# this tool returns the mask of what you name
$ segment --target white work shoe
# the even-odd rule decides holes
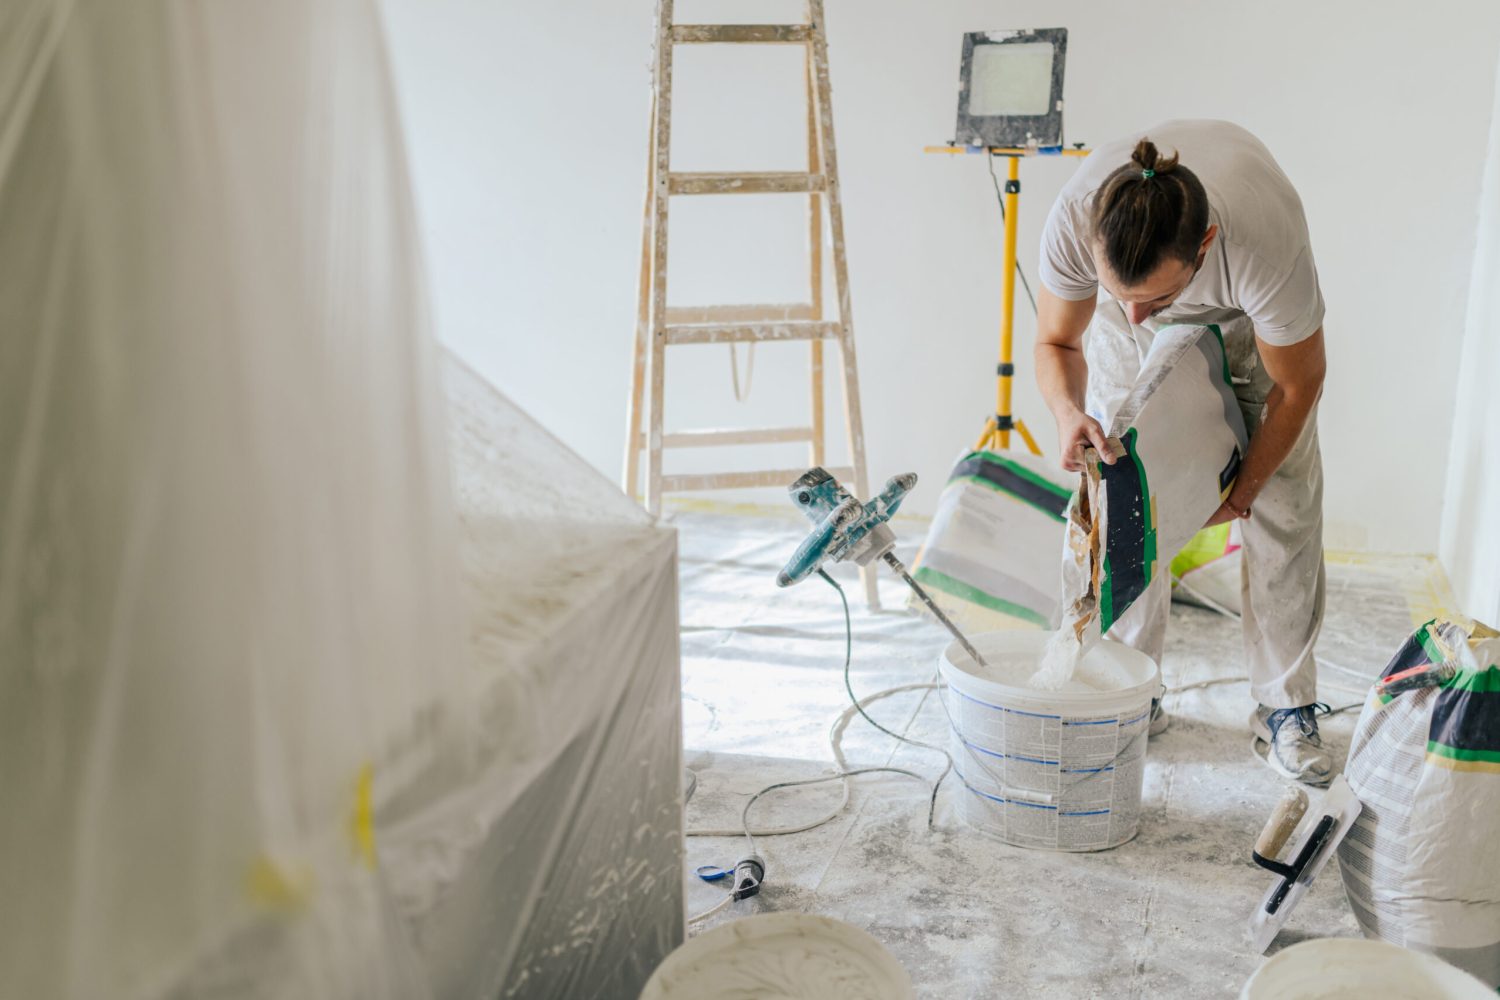
[[[1148,726],[1148,736],[1158,736],[1165,732],[1170,724],[1170,717],[1163,708],[1160,699],[1153,699]]]
[[[1332,759],[1323,749],[1315,714],[1317,703],[1296,708],[1272,709],[1260,704],[1249,719],[1252,733],[1266,744],[1265,762],[1281,775],[1312,786],[1326,786],[1332,778]]]

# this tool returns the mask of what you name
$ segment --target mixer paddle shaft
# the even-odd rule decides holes
[[[977,650],[915,580],[910,575],[904,566],[892,552],[887,552],[883,558],[902,578],[938,620],[948,629],[977,664],[983,667],[989,666]]]

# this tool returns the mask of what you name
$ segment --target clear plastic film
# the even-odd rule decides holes
[[[506,818],[548,772],[582,775],[619,746],[602,737],[577,749],[579,733],[630,708],[668,728],[649,746],[663,771],[613,788],[614,801],[651,815],[642,837],[664,870],[677,777],[675,633],[671,533],[577,499],[578,521],[614,539],[615,570],[585,580],[636,582],[634,619],[609,618],[607,594],[560,583],[540,616],[519,615],[508,633],[494,624],[533,596],[528,578],[505,575],[502,556],[475,557],[476,534],[504,538],[454,495],[453,455],[496,496],[529,471],[524,449],[501,450],[481,469],[448,439],[438,355],[429,333],[412,207],[378,15],[370,3],[12,0],[0,15],[0,578],[0,997],[289,996],[401,998],[469,995],[481,939],[449,934],[446,953],[425,937],[505,831],[523,832],[544,867],[491,871],[505,891],[482,901],[492,927],[519,906],[487,978],[507,984],[533,926],[539,884],[555,878],[570,823],[605,799],[576,794],[526,830]],[[594,648],[557,646],[576,609],[600,605]],[[658,950],[680,931],[680,888],[668,879],[659,918]],[[610,910],[581,939],[603,941],[619,924]],[[554,684],[593,679],[574,706]],[[546,664],[591,652],[597,658],[569,673]],[[632,670],[655,679],[625,699]],[[622,644],[612,627],[641,629],[639,642]],[[637,660],[604,662],[609,651],[630,648]]]

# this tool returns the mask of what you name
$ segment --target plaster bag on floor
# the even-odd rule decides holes
[[[1383,678],[1433,665],[1446,665],[1433,684],[1388,695],[1373,687],[1356,727],[1344,775],[1364,808],[1338,853],[1346,894],[1365,936],[1436,954],[1494,987],[1500,987],[1500,633],[1479,624],[1433,621],[1416,631],[1382,673]]]
[[[1241,523],[1237,520],[1200,530],[1173,558],[1169,566],[1173,581],[1172,600],[1236,614],[1242,611],[1241,576],[1243,559]]]
[[[1003,454],[974,450],[959,458],[942,493],[914,574],[940,606],[965,630],[977,632],[1024,626],[1055,627],[1059,616],[1060,569],[1057,556],[1066,523],[1065,513],[1074,485],[1074,475],[1062,471],[1053,460],[1021,453]]]
[[[1222,338],[1216,325],[1163,327],[1156,335],[1134,385],[1117,409],[1101,421],[1111,442],[1117,444],[1115,464],[1106,464],[1091,450],[1071,507],[1063,559],[1063,626],[1085,644],[1108,632],[1159,573],[1165,572],[1168,559],[1197,534],[1231,489],[1249,439],[1232,389]]]

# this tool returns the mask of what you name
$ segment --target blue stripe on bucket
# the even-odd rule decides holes
[[[1030,712],[998,705],[983,701],[955,688],[950,685],[950,689],[955,691],[961,698],[987,708],[998,711],[1031,717],[1063,720],[1063,715]],[[1129,725],[1139,721],[1149,715],[1149,708],[1146,713],[1128,720],[1112,719],[1092,721],[1065,721],[1061,724],[1072,726],[1117,724],[1124,725]]]
[[[950,689],[956,691],[960,697],[992,710],[1040,718],[1053,719],[1062,719],[1060,715],[1027,712],[989,703],[973,697],[950,685]]]
[[[1061,812],[1060,816],[1080,816],[1107,815],[1111,811],[1108,809],[1101,810],[1066,812]]]
[[[1061,762],[1057,760],[1048,760],[1017,755],[1012,755],[1012,759],[1038,764],[1053,766],[1057,765]]]
[[[965,747],[1001,759],[1006,759],[1006,755],[974,744],[967,741],[963,741]]]
[[[1004,712],[1026,716],[1049,719],[1061,719],[1061,715],[1029,712],[1010,708],[1002,708]]]
[[[950,689],[955,691],[960,697],[985,707],[998,711],[1007,711],[1002,706],[994,705],[973,697],[955,688],[950,685]]]
[[[963,745],[967,748],[1000,759],[1011,759],[1025,762],[1051,766],[1060,764],[1059,760],[1049,760],[1018,755],[1007,755],[964,740]]]
[[[1111,771],[1115,770],[1113,766],[1105,766],[1107,767],[1095,768],[1061,769],[1061,773],[1098,773]]]

